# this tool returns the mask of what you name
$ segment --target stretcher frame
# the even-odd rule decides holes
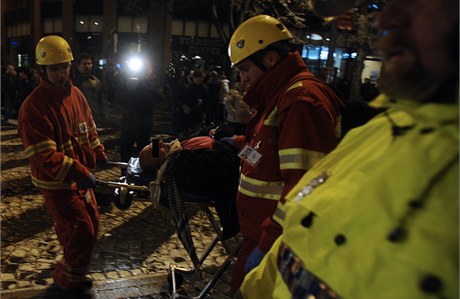
[[[200,299],[205,298],[230,265],[240,250],[241,244],[240,242],[230,253],[198,295],[194,296],[186,296],[179,293],[179,288],[183,281],[183,275],[196,274],[202,279],[201,267],[218,242],[222,240],[222,229],[210,209],[212,203],[197,202],[197,197],[191,194],[181,194],[175,181],[172,171],[167,171],[162,181],[162,196],[171,212],[172,219],[177,235],[188,255],[193,266],[189,268],[180,267],[173,263],[169,265],[168,281],[170,288],[170,298],[185,299]],[[127,209],[131,204],[132,200],[148,200],[153,201],[152,182],[148,186],[132,184],[127,177],[124,176],[120,178],[120,182],[106,181],[102,181],[98,180],[98,184],[115,188],[114,193],[115,199],[119,203],[115,205],[121,209]],[[189,218],[186,209],[188,206],[199,208],[208,219],[216,235],[211,242],[199,256],[194,244],[189,223]],[[109,162],[109,164],[124,168],[128,168],[128,163],[120,162]],[[149,194],[147,199],[141,195]],[[156,208],[159,202],[153,202]]]

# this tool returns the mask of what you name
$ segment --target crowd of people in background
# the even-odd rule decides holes
[[[228,124],[237,134],[243,134],[246,124],[253,112],[242,99],[245,93],[245,88],[237,76],[233,81],[229,80],[230,75],[216,67],[199,68],[182,66],[177,72],[167,73],[164,86],[160,86],[153,74],[150,79],[153,85],[152,94],[154,102],[165,101],[173,114],[173,128],[178,136],[186,137],[206,126]],[[111,115],[117,111],[121,113],[120,109],[126,108],[126,97],[130,95],[126,85],[130,78],[119,66],[110,61],[102,66],[96,66],[90,54],[83,52],[77,56],[73,66],[73,83],[84,93],[97,124],[101,127],[105,126],[124,127],[123,123],[114,123],[110,121]],[[21,104],[34,88],[40,83],[40,71],[29,66],[17,67],[11,64],[2,65],[2,83],[1,87],[3,120],[16,119]],[[361,96],[360,100],[368,102],[378,94],[378,87],[366,77],[361,84]],[[339,79],[334,90],[342,100],[348,101],[350,81],[346,79]],[[149,105],[149,109],[154,109],[154,105]]]
[[[3,111],[2,112],[4,120],[17,119],[17,114],[22,103],[34,88],[39,84],[40,76],[38,71],[29,67],[16,67],[10,63],[4,67],[2,63],[1,76],[1,94]]]

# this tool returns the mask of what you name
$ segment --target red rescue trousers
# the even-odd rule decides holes
[[[231,285],[231,294],[235,294],[238,290],[242,283],[246,274],[244,267],[247,261],[247,259],[257,245],[259,243],[255,240],[248,239],[243,237],[241,247],[237,257],[237,259],[233,266],[232,270]]]
[[[92,189],[84,190],[48,190],[40,189],[45,199],[45,204],[53,219],[56,233],[59,241],[63,248],[64,257],[56,266],[54,278],[56,285],[64,289],[80,289],[91,260],[91,256],[96,242],[99,223],[99,215],[96,201],[94,193]]]
[[[251,198],[241,194],[238,194],[237,203],[237,207],[241,233],[243,238],[241,248],[237,256],[237,260],[232,269],[231,290],[233,295],[238,290],[243,281],[246,274],[244,269],[247,259],[254,249],[259,244],[263,230],[262,225],[265,220],[273,215],[277,207],[278,201],[259,198]]]

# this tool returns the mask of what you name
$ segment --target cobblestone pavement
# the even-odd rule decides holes
[[[169,210],[162,207],[154,208],[149,201],[135,201],[128,210],[119,210],[112,204],[100,208],[101,219],[99,236],[90,270],[90,275],[95,284],[93,293],[95,298],[167,298],[158,294],[168,289],[167,275],[170,262],[180,266],[191,267],[190,259],[178,239],[171,221]],[[22,146],[14,123],[2,123],[1,133],[1,298],[54,298],[52,277],[54,264],[63,254],[55,234],[50,217],[43,205],[43,198],[33,187],[30,180],[28,164],[22,153]],[[191,296],[197,295],[228,255],[219,242],[202,266],[203,278],[196,274],[187,277],[181,289],[181,293]],[[200,213],[191,209],[191,224],[195,245],[198,252],[202,252],[213,238],[213,231]],[[107,149],[109,160],[117,162],[118,156],[119,130],[115,128],[104,128],[99,130],[100,137]],[[228,269],[207,297],[212,298],[230,298],[229,291],[230,272]],[[113,167],[96,173],[97,179],[113,181],[119,179],[120,169]],[[171,127],[166,115],[157,114],[155,124],[161,123],[156,131],[162,131],[161,126],[166,130]],[[97,195],[111,199],[113,190],[98,187]]]

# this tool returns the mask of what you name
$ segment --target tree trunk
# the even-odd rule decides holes
[[[368,29],[369,23],[365,15],[358,15],[358,26],[357,39],[358,43],[357,56],[353,64],[351,81],[350,92],[350,100],[361,100],[361,95],[360,91],[361,89],[361,77],[364,66],[364,61],[367,54],[366,48],[368,41],[367,37],[368,35]]]
[[[364,67],[364,60],[366,56],[366,52],[361,46],[358,50],[357,57],[356,56],[354,63],[353,61],[352,73],[350,91],[350,100],[360,100],[361,98],[360,89],[361,91],[361,77],[362,71]]]

